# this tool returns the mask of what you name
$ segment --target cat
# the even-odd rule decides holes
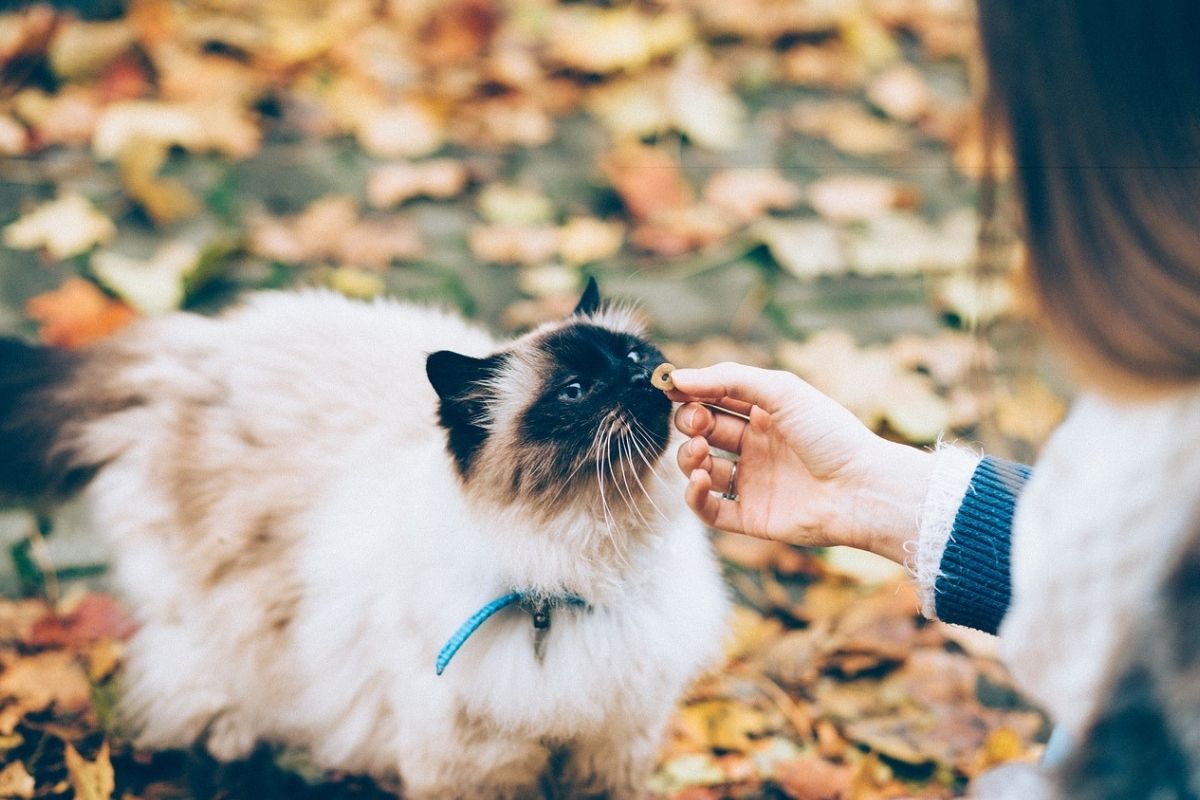
[[[638,797],[654,764],[673,707],[690,681],[718,658],[729,602],[705,532],[682,502],[682,477],[666,465],[672,403],[647,381],[662,357],[630,312],[604,304],[591,281],[573,314],[504,343],[450,314],[397,301],[360,302],[318,291],[258,293],[217,318],[179,312],[141,322],[88,349],[70,352],[0,340],[0,492],[65,496],[82,489],[114,553],[113,578],[140,627],[127,646],[120,711],[142,748],[178,748],[201,742],[219,761],[241,759],[261,742],[304,749],[317,767],[363,773],[400,784],[409,799],[536,797],[552,781],[565,796]],[[511,602],[466,637],[456,655],[447,642],[474,613],[499,597]]]

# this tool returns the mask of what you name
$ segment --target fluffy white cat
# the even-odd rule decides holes
[[[728,604],[705,533],[683,504],[679,473],[665,464],[671,403],[646,380],[661,357],[629,314],[602,308],[593,283],[573,316],[504,343],[450,315],[398,302],[358,303],[325,292],[259,294],[217,319],[180,313],[140,323],[112,340],[74,354],[0,341],[0,448],[10,455],[0,469],[0,487],[12,495],[85,489],[99,528],[115,546],[115,579],[141,626],[128,647],[122,708],[144,748],[184,747],[201,740],[219,760],[243,758],[260,741],[305,748],[318,766],[400,779],[407,798],[489,798],[534,796],[550,781],[571,796],[636,797],[653,766],[668,717],[686,685],[717,658]],[[464,622],[492,600],[515,593],[521,598],[479,625],[438,675],[438,654]]]

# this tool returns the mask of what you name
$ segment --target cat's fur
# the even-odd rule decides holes
[[[444,313],[393,302],[357,303],[327,293],[261,293],[218,319],[180,313],[149,321],[85,352],[66,353],[6,342],[0,345],[0,489],[19,494],[41,489],[68,491],[85,482],[98,527],[114,544],[116,580],[141,626],[127,650],[123,708],[145,748],[180,747],[201,740],[220,760],[243,757],[260,741],[304,747],[319,766],[399,778],[411,798],[531,796],[552,764],[568,794],[604,793],[613,798],[635,797],[653,765],[669,713],[687,683],[718,655],[727,602],[705,534],[683,504],[679,476],[665,464],[670,403],[644,381],[660,358],[630,314],[601,307],[592,285],[573,316],[505,344]],[[585,598],[588,608],[556,608],[542,661],[535,657],[530,615],[512,606],[487,622],[438,678],[434,658],[448,636],[484,603],[513,589]]]

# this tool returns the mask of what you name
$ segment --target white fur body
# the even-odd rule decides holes
[[[678,473],[661,462],[645,484],[659,510],[611,535],[605,522],[574,508],[539,523],[520,510],[466,500],[435,417],[437,399],[424,374],[425,355],[443,348],[481,357],[501,349],[490,336],[447,314],[397,303],[358,304],[326,293],[262,295],[218,320],[176,315],[142,324],[121,341],[120,383],[144,387],[147,401],[89,424],[81,442],[88,454],[108,461],[87,489],[99,526],[113,540],[117,581],[142,626],[128,647],[124,703],[145,747],[185,746],[203,737],[218,758],[240,758],[262,739],[307,749],[318,766],[402,778],[407,797],[519,797],[532,792],[552,749],[569,752],[565,775],[579,787],[633,797],[656,756],[666,721],[686,685],[717,657],[728,603],[704,532],[683,504]],[[512,606],[485,623],[438,678],[433,667],[439,649],[463,621],[488,601],[513,589],[579,594],[592,607],[555,609],[542,662],[535,657],[530,615]]]

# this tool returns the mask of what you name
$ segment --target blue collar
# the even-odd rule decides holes
[[[519,591],[514,591],[488,602],[463,623],[440,650],[436,662],[436,673],[440,676],[453,657],[467,640],[494,614],[512,604],[519,603],[532,615],[535,632],[535,649],[540,659],[541,651],[541,643],[550,624],[550,611],[555,606],[562,605],[580,607],[587,605],[586,601],[574,595],[547,596]]]

